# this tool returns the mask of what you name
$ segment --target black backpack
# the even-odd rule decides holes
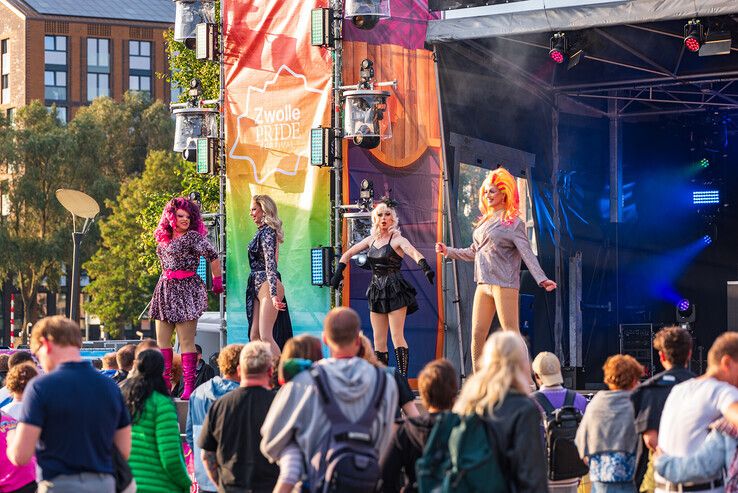
[[[376,382],[373,395],[366,410],[356,422],[350,422],[340,409],[329,386],[325,370],[316,364],[310,371],[316,385],[322,406],[331,427],[327,444],[321,453],[319,469],[311,468],[310,481],[310,492],[331,493],[345,492],[358,493],[374,493],[381,476],[379,458],[372,441],[371,428],[383,401],[386,385],[386,375],[383,370],[376,368]]]
[[[588,473],[588,467],[581,459],[574,441],[578,426],[582,418],[582,413],[574,407],[575,392],[567,389],[563,406],[556,410],[546,396],[540,392],[535,392],[532,396],[544,410],[546,416],[545,423],[545,437],[548,462],[548,478],[553,481],[577,478],[581,477]]]

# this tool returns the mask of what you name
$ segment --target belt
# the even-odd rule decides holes
[[[717,488],[723,486],[724,482],[722,477],[709,482],[699,483],[672,483],[668,482],[664,483],[656,480],[656,489],[662,490],[668,493],[672,492],[677,493],[688,492],[705,491]]]
[[[168,280],[175,279],[179,280],[188,278],[197,274],[193,271],[177,270],[164,270],[164,275]]]

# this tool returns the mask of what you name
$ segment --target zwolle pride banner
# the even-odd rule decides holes
[[[321,332],[323,318],[329,307],[329,289],[310,285],[310,247],[329,245],[330,191],[328,171],[309,165],[309,137],[311,128],[330,125],[330,82],[332,67],[329,51],[310,45],[310,9],[326,6],[324,1],[304,0],[224,0],[225,102],[223,111],[226,127],[227,181],[226,203],[227,211],[227,315],[229,342],[245,342],[248,338],[248,320],[246,314],[245,298],[249,273],[248,245],[258,229],[249,214],[251,198],[255,195],[267,194],[275,200],[284,229],[284,242],[278,248],[278,267],[281,274],[294,332]]]

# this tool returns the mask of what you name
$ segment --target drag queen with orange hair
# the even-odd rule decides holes
[[[479,208],[481,215],[475,226],[472,245],[467,248],[451,248],[442,243],[436,243],[436,251],[449,258],[475,262],[474,277],[477,286],[473,302],[472,319],[472,365],[476,369],[495,314],[497,313],[502,329],[519,332],[519,308],[520,262],[522,258],[538,285],[548,291],[553,291],[557,286],[555,282],[547,278],[531,248],[524,224],[519,218],[519,197],[515,179],[505,168],[499,168],[489,173],[479,190]]]

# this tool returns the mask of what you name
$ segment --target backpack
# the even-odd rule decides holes
[[[330,424],[329,440],[320,455],[320,464],[317,470],[313,467],[309,483],[311,492],[328,493],[348,492],[355,493],[374,493],[381,476],[379,458],[372,441],[371,427],[378,414],[384,398],[387,378],[383,369],[375,368],[376,382],[373,395],[367,408],[356,422],[350,422],[340,409],[328,384],[328,379],[324,369],[317,364],[310,371],[315,382],[323,409]]]
[[[421,458],[416,463],[416,471],[418,490],[422,493],[482,493],[508,493],[507,482],[497,461],[500,456],[498,442],[493,428],[485,418],[476,415],[462,416],[446,411],[440,415],[429,436]]]
[[[587,474],[589,470],[587,465],[581,459],[574,441],[578,426],[582,418],[582,413],[574,407],[575,392],[567,389],[563,406],[556,410],[546,396],[540,392],[535,392],[532,396],[544,410],[546,416],[545,421],[545,438],[548,463],[548,478],[553,481],[578,478]]]

